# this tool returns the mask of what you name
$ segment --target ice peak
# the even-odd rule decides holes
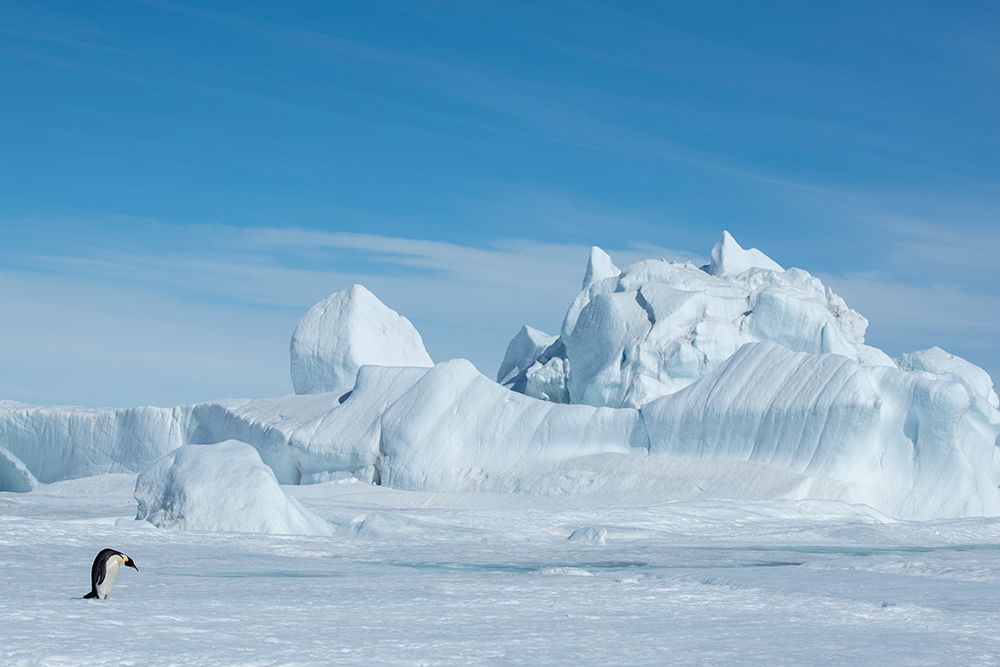
[[[785,270],[761,251],[755,248],[744,249],[728,231],[723,231],[720,238],[711,251],[711,262],[708,269],[708,273],[717,276],[725,274],[736,275],[751,269],[756,268],[781,272]]]
[[[504,358],[497,375],[497,382],[505,385],[510,382],[522,371],[529,367],[557,338],[543,331],[534,328],[528,325],[523,325],[519,331],[509,343]]]
[[[621,275],[621,269],[614,264],[610,255],[598,246],[592,246],[588,263],[582,285],[582,289],[586,289],[593,283],[608,277],[615,277]]]
[[[363,298],[381,302],[372,292],[362,285],[358,283],[355,283],[345,290],[348,298]]]

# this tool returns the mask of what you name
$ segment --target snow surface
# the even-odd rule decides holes
[[[410,321],[385,305],[365,287],[356,284],[349,288],[332,294],[313,306],[300,321],[293,334],[290,346],[292,381],[296,395],[349,390],[354,384],[358,369],[365,364],[396,366],[431,366],[433,362],[425,349],[420,335]]]
[[[5,595],[0,610],[0,665],[395,665],[450,664],[566,665],[759,664],[993,665],[999,661],[1000,519],[981,519],[896,523],[862,507],[820,502],[727,502],[708,500],[628,506],[606,500],[458,493],[413,493],[345,481],[284,489],[337,528],[330,537],[161,531],[134,520],[133,476],[118,474],[56,483],[27,494],[0,493],[0,583]],[[93,554],[110,545],[134,556],[141,570],[118,580],[113,599],[84,601]]]
[[[158,527],[206,531],[248,532],[275,534],[325,535],[331,532],[330,525],[283,493],[271,469],[264,464],[253,447],[234,439],[211,445],[188,445],[176,449],[138,476],[134,492],[138,505],[136,519],[147,521]]]

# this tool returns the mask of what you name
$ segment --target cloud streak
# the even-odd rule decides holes
[[[0,257],[0,308],[18,323],[0,330],[0,395],[16,400],[94,404],[175,403],[229,396],[288,393],[287,350],[289,334],[306,309],[329,293],[361,281],[387,303],[414,321],[434,358],[469,357],[489,376],[496,370],[507,341],[523,322],[557,330],[564,310],[578,289],[590,248],[583,245],[509,240],[482,247],[399,237],[292,229],[215,226],[168,227],[145,221],[133,221],[127,226],[144,228],[141,244],[117,234],[97,235],[64,227],[61,234],[44,236],[83,251],[45,254],[32,247]],[[611,250],[622,263],[654,255],[678,260],[690,255],[665,248],[627,246]]]
[[[523,322],[556,333],[566,308],[578,289],[590,248],[583,244],[504,240],[478,246],[395,236],[270,227],[243,228],[219,225],[169,226],[146,220],[118,220],[117,231],[93,232],[106,226],[60,224],[43,227],[38,237],[0,255],[0,309],[10,320],[0,330],[0,397],[14,400],[92,404],[172,404],[230,396],[256,396],[288,393],[287,346],[291,330],[308,307],[333,291],[361,282],[416,324],[433,358],[469,357],[487,375],[494,373],[508,340]],[[937,344],[983,365],[996,376],[1000,363],[991,343],[999,333],[1000,297],[953,284],[905,280],[890,268],[925,252],[924,244],[960,241],[931,226],[899,238],[884,272],[827,273],[821,277],[871,320],[868,340],[893,354]],[[705,258],[680,250],[640,244],[606,248],[620,266],[651,257],[700,262]]]

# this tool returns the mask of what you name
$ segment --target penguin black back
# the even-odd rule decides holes
[[[123,564],[134,569],[138,570],[134,560],[125,554],[115,549],[105,548],[98,553],[93,563],[91,573],[91,590],[83,599],[105,599],[110,593],[111,588],[117,575],[118,566]]]

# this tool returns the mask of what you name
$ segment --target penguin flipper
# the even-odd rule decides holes
[[[97,599],[98,597],[97,592],[92,590],[92,591],[87,594],[82,598],[84,599]]]

